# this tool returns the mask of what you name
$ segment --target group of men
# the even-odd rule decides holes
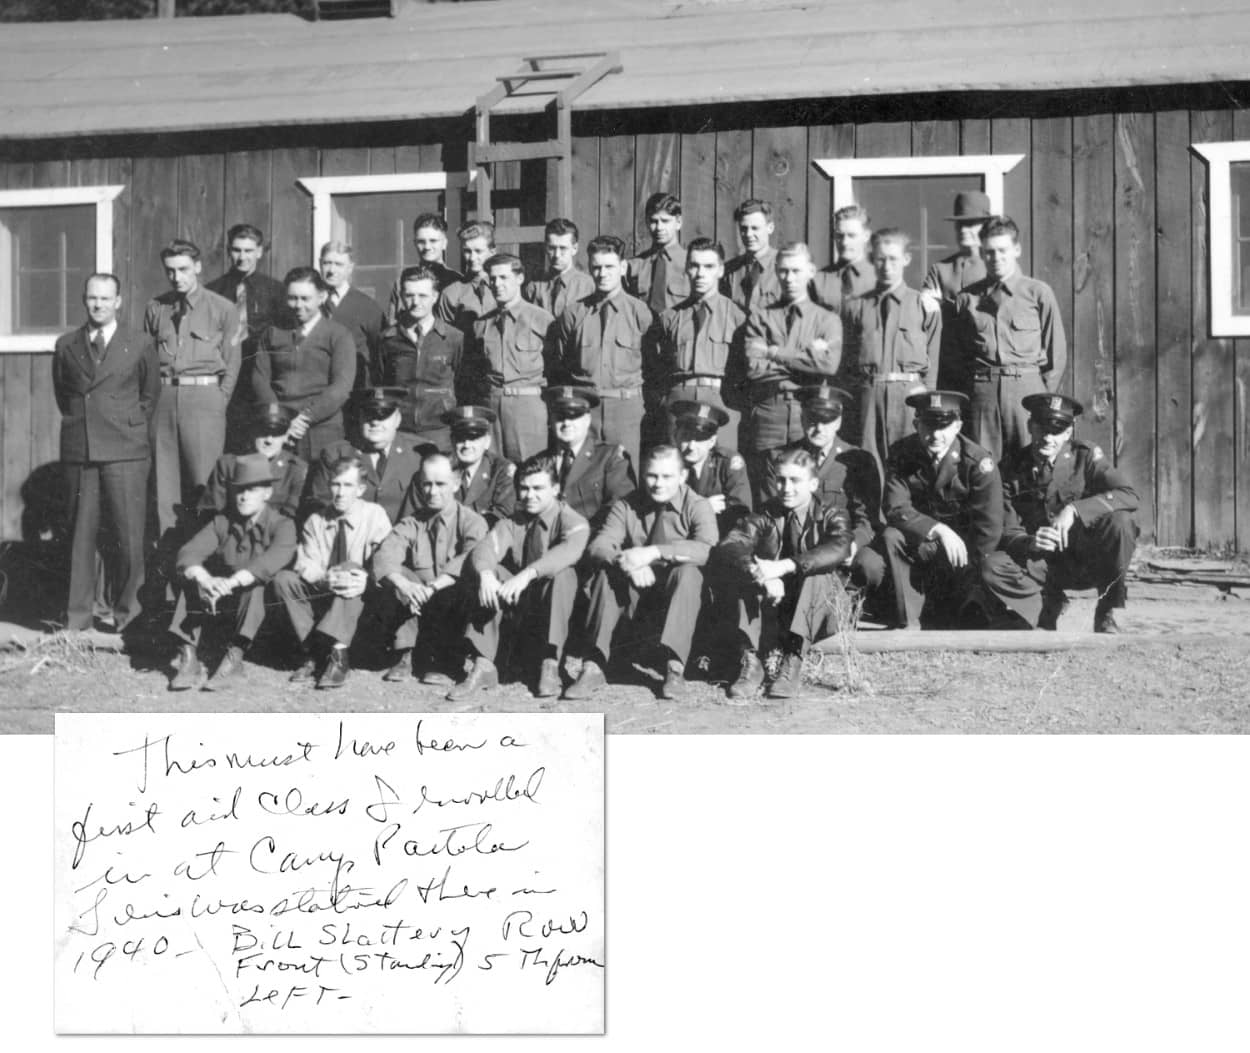
[[[1068,587],[1097,586],[1096,631],[1114,631],[1135,536],[1135,493],[1098,447],[1073,438],[1081,403],[1058,392],[1067,361],[1063,325],[1049,287],[1019,272],[1019,230],[978,192],[956,197],[957,254],[932,266],[920,290],[905,285],[910,239],[896,227],[874,231],[859,205],[834,214],[835,261],[819,271],[805,243],[775,245],[771,206],[750,198],[734,212],[743,251],[732,259],[706,237],[683,243],[681,201],[661,192],[645,204],[651,246],[632,258],[619,238],[601,234],[584,247],[588,270],[578,268],[579,229],[566,218],[545,225],[545,270],[528,280],[519,257],[496,251],[492,225],[474,220],[458,230],[464,275],[446,266],[447,224],[427,213],[412,226],[419,264],[402,270],[384,306],[353,285],[353,249],[338,241],[323,246],[318,268],[295,267],[280,284],[260,272],[264,234],[246,223],[229,231],[230,271],[205,287],[197,247],[178,239],[161,251],[170,289],[148,304],[142,334],[119,326],[120,284],[109,274],[86,281],[87,324],[59,341],[53,367],[74,511],[68,626],[86,628],[104,598],[119,629],[135,618],[145,565],[145,496],[152,463],[156,519],[177,604],[171,629],[183,644],[171,687],[200,683],[199,631],[229,608],[234,633],[206,688],[234,678],[268,608],[283,608],[302,650],[293,678],[336,687],[349,676],[349,650],[358,636],[391,644],[387,680],[416,675],[461,697],[498,683],[500,651],[541,656],[533,671],[537,694],[582,698],[603,685],[623,615],[658,654],[666,697],[680,697],[700,614],[737,630],[741,662],[729,695],[749,697],[765,682],[765,651],[778,648],[769,694],[794,694],[807,647],[836,629],[841,589],[858,589],[875,618],[895,628],[968,624],[1055,629]],[[537,633],[536,648],[518,649],[512,637]],[[110,557],[97,575],[97,547]]]

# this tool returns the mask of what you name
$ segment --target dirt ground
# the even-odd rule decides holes
[[[54,711],[277,712],[603,711],[613,733],[814,733],[837,732],[900,733],[1119,733],[1250,732],[1250,588],[1156,581],[1133,583],[1120,637],[1090,639],[1093,599],[1076,597],[1059,626],[1070,645],[1045,653],[1003,653],[971,649],[980,646],[1015,646],[1008,638],[1041,637],[1039,633],[979,634],[953,649],[933,650],[917,639],[916,649],[875,653],[875,642],[888,634],[861,630],[849,656],[833,651],[810,655],[800,698],[730,703],[722,683],[695,680],[690,698],[679,703],[657,698],[658,678],[636,667],[624,669],[625,682],[611,686],[587,703],[535,699],[522,684],[512,683],[467,702],[450,703],[433,687],[383,683],[379,670],[359,669],[339,690],[319,691],[286,682],[289,668],[280,655],[259,655],[239,684],[230,691],[169,693],[166,688],[170,649],[158,647],[132,656],[96,649],[61,636],[4,648],[5,633],[0,630],[0,733],[49,733]]]

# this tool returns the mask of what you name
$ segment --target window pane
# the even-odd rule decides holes
[[[402,267],[418,263],[412,240],[412,221],[422,212],[444,213],[442,190],[390,193],[338,195],[332,198],[331,237],[353,246],[356,263],[352,284],[381,303],[385,303]]]
[[[947,218],[952,214],[955,195],[962,191],[983,190],[983,179],[976,175],[861,177],[854,180],[855,199],[868,211],[874,228],[899,227],[912,238],[912,262],[905,274],[905,283],[914,288],[920,288],[928,266],[958,250],[953,225]]]
[[[0,295],[0,331],[9,334],[27,334],[65,329],[79,320],[79,305],[83,281],[95,267],[95,204],[57,206],[38,206],[0,209],[0,262],[8,272],[8,279]]]
[[[1233,279],[1232,283],[1233,313],[1239,315],[1250,315],[1250,161],[1230,164],[1231,190],[1231,230]]]

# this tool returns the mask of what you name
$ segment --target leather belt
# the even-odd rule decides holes
[[[416,397],[425,394],[452,394],[451,389],[444,387],[430,387],[417,384],[411,391]]]
[[[1022,366],[1014,367],[994,366],[978,364],[974,368],[974,379],[978,382],[988,382],[997,377],[1017,378],[1039,374],[1041,369],[1037,366]]]
[[[874,383],[920,382],[921,378],[921,374],[912,372],[895,372],[891,373],[874,373],[866,375],[866,379],[870,379]]]
[[[630,399],[638,397],[642,395],[642,390],[639,386],[638,388],[609,388],[599,389],[596,393],[602,398],[609,398]]]
[[[197,386],[220,385],[220,377],[216,375],[176,375],[172,376],[162,376],[161,381],[164,386]]]
[[[774,397],[780,397],[787,401],[794,401],[798,399],[801,393],[798,389],[783,389],[779,380],[754,384],[749,392],[753,402],[762,402]]]
[[[684,379],[676,381],[671,387],[675,388],[693,386],[720,389],[722,385],[722,379],[718,377],[697,375],[691,375]]]
[[[502,396],[541,396],[544,390],[542,386],[510,385],[505,385],[500,389]]]

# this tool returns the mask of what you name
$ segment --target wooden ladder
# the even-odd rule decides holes
[[[475,101],[476,142],[471,168],[476,169],[476,219],[492,220],[492,187],[495,163],[553,158],[557,162],[556,215],[569,217],[572,209],[572,109],[574,101],[604,77],[624,70],[618,51],[606,51],[524,57],[522,68],[514,73],[496,77],[497,84]],[[554,111],[556,133],[554,138],[538,142],[494,142],[491,138],[491,110],[505,99],[518,94],[524,88],[528,96],[551,96],[548,108]],[[544,238],[543,226],[515,226],[496,229],[496,242],[503,244],[541,243]]]

